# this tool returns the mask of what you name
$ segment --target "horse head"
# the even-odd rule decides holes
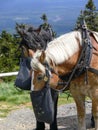
[[[32,60],[31,62],[31,66],[33,70],[33,74],[32,78],[33,76],[32,82],[32,86],[33,86],[32,90],[36,90],[34,91],[40,90],[44,87],[45,87],[46,82],[48,81],[50,86],[52,87],[50,88],[56,89],[60,89],[63,87],[60,85],[58,85],[59,81],[61,81],[61,78],[60,80],[59,76],[57,72],[57,69],[55,65],[52,60],[47,60],[47,58],[45,52],[46,51],[40,51],[38,50],[34,55]]]

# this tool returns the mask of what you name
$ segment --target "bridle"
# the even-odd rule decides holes
[[[50,65],[46,62],[43,64],[45,68],[45,74],[41,77],[42,81],[43,79],[46,85],[47,81],[49,84],[49,80],[50,81],[52,77],[52,73],[56,74],[59,78],[58,72],[57,74],[54,69],[50,67]],[[57,86],[60,85],[61,85],[64,87],[63,88],[59,90],[60,89],[51,88],[54,90],[58,92],[61,92],[65,90],[66,88],[64,86],[68,84],[67,83],[66,81],[61,81],[63,82],[58,82]]]

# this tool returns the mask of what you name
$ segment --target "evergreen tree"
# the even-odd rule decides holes
[[[75,29],[77,29],[77,28],[79,25],[82,18],[84,17],[85,20],[88,28],[91,30],[96,31],[98,31],[98,13],[96,9],[96,7],[93,0],[88,0],[88,2],[85,6],[85,10],[84,10],[82,15],[81,13],[77,20],[76,24],[77,24]]]
[[[56,34],[55,30],[54,32],[52,26],[48,23],[48,19],[46,14],[44,14],[41,16],[41,20],[42,19],[44,23],[41,25],[43,29],[47,30],[48,29],[50,28],[52,32],[52,35],[55,39],[56,35]]]
[[[50,27],[52,26],[48,23],[48,19],[46,15],[47,14],[43,14],[41,17],[42,21],[43,19],[43,24],[41,25],[44,30],[46,30]]]
[[[47,23],[48,20],[46,14],[43,14],[41,17],[41,19],[45,22],[43,23]]]
[[[10,72],[17,71],[19,67],[19,63],[20,51],[17,51],[18,46],[17,44],[17,40],[14,36],[9,33],[5,32],[7,31],[2,31],[1,35],[0,36],[0,73]],[[3,77],[2,79],[6,80],[5,79],[8,81],[12,79],[12,77]]]

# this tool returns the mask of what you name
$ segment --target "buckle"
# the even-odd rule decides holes
[[[44,81],[47,82],[48,81],[48,77],[46,76],[44,76]]]

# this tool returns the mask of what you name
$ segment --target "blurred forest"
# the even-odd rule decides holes
[[[0,73],[13,72],[18,70],[19,68],[20,50],[19,52],[18,47],[20,45],[16,44],[21,40],[18,38],[17,38],[13,35],[9,33],[7,33],[4,29],[0,35]],[[4,77],[0,80],[4,80],[8,81],[12,80],[12,77]]]

